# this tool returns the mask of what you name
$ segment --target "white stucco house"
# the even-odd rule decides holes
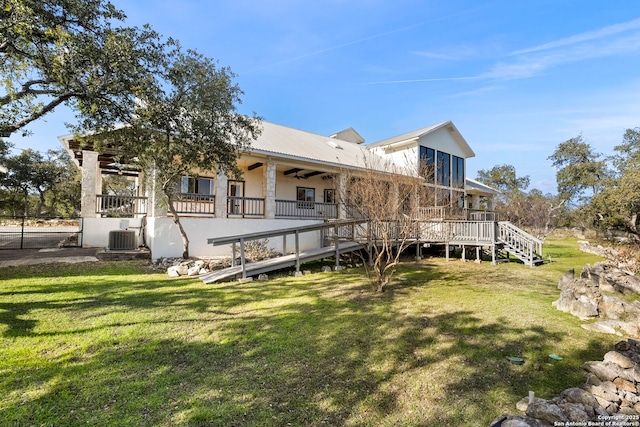
[[[194,256],[228,255],[230,248],[209,246],[206,239],[315,224],[349,218],[348,210],[341,205],[337,186],[346,185],[341,177],[345,170],[364,170],[377,161],[392,162],[412,174],[420,174],[421,166],[428,165],[433,172],[422,175],[424,183],[436,189],[427,200],[420,200],[420,205],[431,216],[441,220],[498,222],[492,211],[496,190],[466,177],[467,161],[476,155],[451,120],[368,144],[353,128],[328,136],[316,134],[268,122],[262,122],[262,133],[239,158],[238,165],[243,173],[242,181],[233,181],[221,174],[209,174],[186,176],[181,179],[179,201],[176,206],[190,241],[190,254]],[[153,258],[181,256],[182,241],[173,221],[144,180],[141,172],[115,161],[113,152],[99,153],[79,144],[72,135],[58,137],[82,171],[83,246],[107,247],[109,243],[109,231],[125,228],[140,230],[140,238],[151,251]],[[136,196],[103,195],[102,180],[108,174],[126,175],[136,183]],[[304,248],[312,248],[321,244],[319,237],[312,234],[299,243]],[[287,242],[273,241],[273,248],[281,251]]]

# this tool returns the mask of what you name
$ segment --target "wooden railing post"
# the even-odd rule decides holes
[[[236,243],[233,243],[232,246],[232,255],[231,266],[234,267],[236,266]]]
[[[246,280],[246,266],[245,253],[244,242],[244,238],[240,238],[240,252],[242,271],[242,278]]]
[[[339,260],[339,241],[338,237],[339,233],[339,228],[338,224],[334,224],[334,237],[335,257],[335,265],[336,269],[339,269],[340,265]]]
[[[295,252],[296,260],[296,272],[300,272],[300,258],[299,239],[299,232],[297,229],[295,232],[295,248],[296,254]]]

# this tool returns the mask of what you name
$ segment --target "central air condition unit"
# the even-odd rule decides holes
[[[136,237],[135,231],[131,230],[114,230],[109,232],[109,237],[108,250],[135,250],[137,246]]]

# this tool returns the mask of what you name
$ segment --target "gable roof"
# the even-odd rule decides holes
[[[365,142],[365,140],[356,130],[351,127],[348,128],[334,134],[330,135],[331,138],[341,139],[355,143],[360,144]]]
[[[369,144],[366,146],[372,148],[396,145],[401,145],[417,143],[419,139],[444,128],[449,132],[465,154],[467,158],[476,156],[475,154],[467,142],[452,122],[453,121],[446,121],[399,135]]]
[[[266,155],[274,155],[281,158],[295,159],[314,162],[337,167],[345,167],[366,168],[373,164],[383,164],[385,160],[371,152],[364,146],[341,139],[312,133],[268,122],[262,121],[262,134],[250,144],[252,145],[245,152]]]

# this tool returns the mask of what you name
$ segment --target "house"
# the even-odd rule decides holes
[[[268,122],[262,122],[262,133],[239,158],[238,165],[243,173],[242,181],[229,180],[224,174],[205,174],[182,177],[176,208],[190,241],[190,254],[196,256],[229,255],[229,248],[208,246],[207,239],[309,225],[349,218],[349,211],[339,201],[340,189],[347,184],[344,178],[345,171],[363,171],[375,165],[391,162],[410,174],[420,175],[426,185],[436,190],[419,202],[428,218],[451,219],[466,221],[496,221],[491,209],[496,191],[466,176],[466,161],[476,155],[452,122],[448,121],[369,144],[351,127],[328,137]],[[83,241],[84,246],[106,247],[109,243],[109,231],[123,229],[139,230],[140,238],[151,251],[153,258],[181,256],[182,240],[166,208],[159,203],[151,180],[145,180],[142,172],[129,165],[119,163],[115,151],[98,152],[80,145],[72,134],[58,138],[82,170],[82,193]],[[102,194],[102,177],[110,174],[124,175],[135,182],[136,194],[132,196]],[[302,249],[312,249],[322,244],[320,234],[310,233],[299,242]],[[289,247],[286,239],[268,241],[274,250],[282,251]],[[425,165],[431,172],[423,172]]]

